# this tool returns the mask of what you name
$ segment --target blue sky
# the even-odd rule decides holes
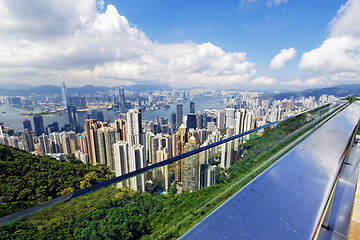
[[[277,4],[269,5],[268,1],[257,0],[253,1],[236,1],[232,0],[224,1],[207,1],[203,0],[191,1],[178,1],[157,0],[153,1],[124,0],[120,1],[104,1],[108,4],[115,4],[120,14],[124,15],[137,28],[142,29],[151,40],[166,44],[190,41],[200,44],[210,42],[228,52],[246,52],[249,60],[256,62],[258,71],[272,77],[280,78],[285,81],[289,76],[296,77],[310,77],[317,74],[300,71],[298,65],[302,54],[320,45],[328,37],[330,30],[329,23],[335,16],[339,8],[347,1],[334,0],[330,1],[322,0],[313,1],[309,0],[291,0]],[[295,47],[297,51],[297,56],[287,64],[286,68],[279,70],[269,70],[269,63],[283,48]]]
[[[95,0],[62,1],[58,0],[39,1],[31,0],[0,1],[0,65],[0,83],[15,81],[31,84],[67,82],[69,86],[88,84],[110,86],[139,83],[166,83],[174,87],[194,87],[256,89],[298,89],[328,86],[345,83],[358,83],[360,75],[360,28],[357,20],[360,13],[360,0],[341,1],[337,0],[326,1],[294,0],[230,0],[222,1],[154,0],[150,1],[130,0],[113,0],[109,1]]]

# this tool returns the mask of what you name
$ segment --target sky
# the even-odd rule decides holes
[[[69,86],[81,86],[86,85],[109,86],[130,85],[140,83],[155,84],[166,84],[175,88],[205,87],[219,89],[266,90],[297,90],[345,84],[360,83],[360,0],[236,0],[217,1],[212,0],[85,0],[0,0],[0,84],[14,83],[34,85],[59,85],[64,82]]]

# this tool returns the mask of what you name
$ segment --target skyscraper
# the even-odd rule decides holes
[[[60,134],[56,132],[52,132],[50,135],[51,145],[52,149],[52,153],[61,153],[61,141]]]
[[[220,110],[218,113],[217,126],[220,130],[221,129],[225,128],[225,112],[224,110]]]
[[[67,107],[69,120],[70,127],[72,130],[76,130],[76,129],[78,125],[77,110],[75,106],[71,104],[70,103]]]
[[[30,131],[32,131],[31,121],[29,119],[25,119],[23,122],[24,130],[27,129]]]
[[[125,141],[119,141],[114,144],[113,143],[114,160],[115,164],[114,165],[116,176],[120,176],[125,174],[129,172],[128,153],[128,143]]]
[[[33,152],[35,150],[34,147],[33,137],[31,131],[27,129],[25,129],[22,135],[23,144],[24,146],[24,150],[28,152]]]
[[[142,122],[141,113],[141,109],[130,109],[127,114],[127,121],[128,131],[127,136],[128,142],[130,146],[136,145],[143,144]]]
[[[119,88],[118,93],[119,91],[119,107],[118,105],[120,113],[126,113],[126,109],[125,100],[124,88],[120,87],[122,88]]]
[[[86,98],[83,96],[81,96],[80,101],[80,105],[82,109],[85,109],[87,107]]]
[[[179,103],[177,104],[176,121],[176,129],[178,129],[181,125],[183,122],[183,104]]]
[[[86,134],[87,144],[89,155],[89,160],[91,164],[94,164],[99,163],[99,158],[98,147],[97,136],[96,132],[98,128],[97,122],[96,119],[86,119],[85,122],[85,128]]]
[[[175,131],[176,127],[177,127],[176,122],[176,114],[174,111],[171,115],[171,123],[172,131]]]
[[[186,125],[188,129],[196,129],[197,127],[197,123],[196,114],[194,113],[189,113],[187,116],[187,118]]]
[[[192,100],[190,103],[190,113],[195,113],[195,104]]]
[[[228,128],[232,126],[235,126],[235,109],[233,108],[226,108],[225,111],[225,127]]]
[[[39,139],[41,154],[44,155],[51,153],[50,148],[50,144],[48,136],[43,133],[40,137],[39,135]]]
[[[38,136],[39,136],[44,133],[45,133],[44,125],[42,116],[38,114],[35,114],[33,117],[35,131],[35,135]]]
[[[62,100],[64,108],[66,108],[68,104],[68,97],[66,88],[65,83],[66,82],[62,82],[61,85],[61,90]]]
[[[244,109],[239,109],[238,111],[237,109],[236,116],[236,128],[235,135],[240,134],[244,132],[244,126],[246,114],[246,110]]]

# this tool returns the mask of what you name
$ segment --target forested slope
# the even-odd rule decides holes
[[[79,189],[84,188],[111,178],[112,174],[106,166],[98,165],[95,166],[79,163],[60,162],[53,158],[48,156],[36,156],[21,150],[0,144],[0,217],[19,211]]]

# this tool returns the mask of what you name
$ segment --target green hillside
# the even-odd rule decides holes
[[[36,156],[21,150],[0,144],[0,217],[19,211],[38,204],[60,196],[105,180],[110,179],[113,175],[106,166],[100,165],[95,166],[79,163],[60,162],[51,157],[45,156]]]

